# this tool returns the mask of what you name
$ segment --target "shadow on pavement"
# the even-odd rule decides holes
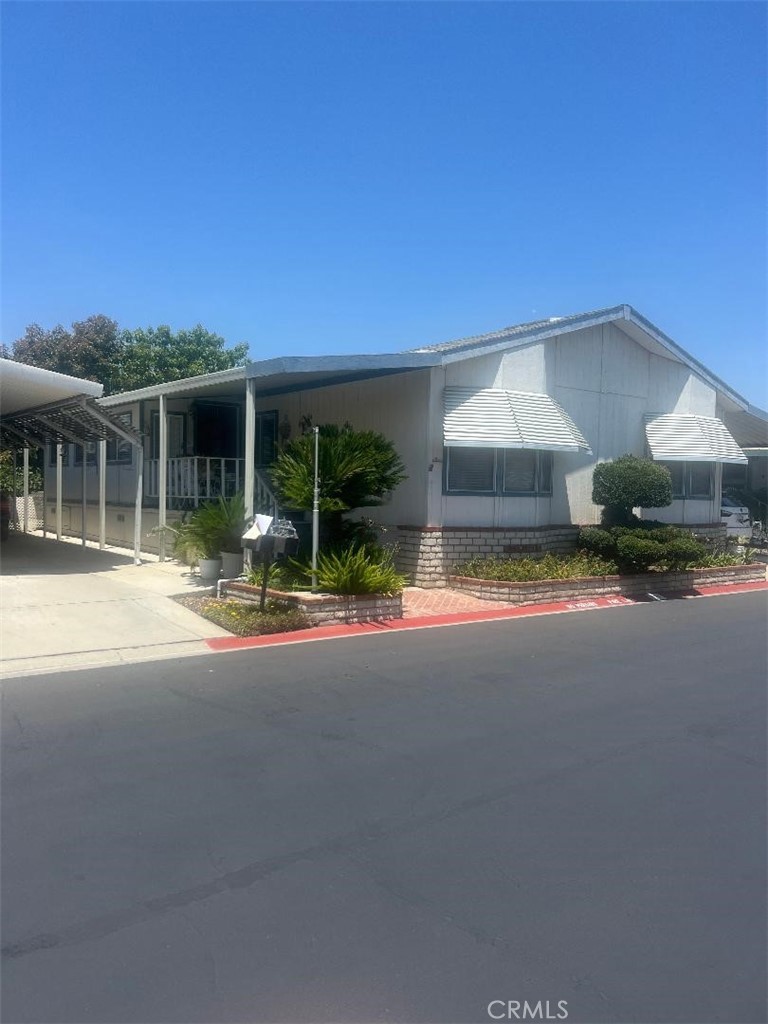
[[[0,544],[0,576],[21,576],[90,573],[101,572],[133,564],[132,555],[95,549],[53,539],[27,535],[11,531],[9,537]]]

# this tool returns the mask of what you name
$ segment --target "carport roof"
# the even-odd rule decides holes
[[[97,382],[76,378],[9,360],[0,359],[0,432],[3,444],[17,445],[20,441],[37,446],[53,443],[74,442],[78,444],[116,437],[134,444],[140,444],[142,435],[96,404],[96,398],[102,394],[103,386]]]

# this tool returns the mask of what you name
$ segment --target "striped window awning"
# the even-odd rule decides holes
[[[653,459],[659,461],[719,462],[723,463],[746,464],[748,459],[721,420],[716,418],[690,414],[665,414],[645,417],[647,442]]]
[[[449,386],[444,389],[444,444],[449,447],[484,447],[553,450],[592,453],[589,445],[569,416],[551,397],[545,394],[521,392],[493,388],[477,389],[469,387]]]

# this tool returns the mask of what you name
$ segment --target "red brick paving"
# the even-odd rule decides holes
[[[406,587],[403,593],[403,618],[410,618],[466,612],[489,611],[500,608],[512,607],[512,603],[506,602],[486,601],[460,591],[447,588],[435,588],[425,589],[414,587]]]

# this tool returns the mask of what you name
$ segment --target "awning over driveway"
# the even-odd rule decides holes
[[[719,462],[723,463],[746,464],[748,459],[721,420],[716,418],[690,414],[665,414],[645,417],[647,442],[653,459],[659,461]]]
[[[588,443],[566,412],[549,395],[497,389],[475,389],[470,387],[448,386],[444,392],[444,444],[449,447],[487,447],[569,451],[591,453]]]
[[[3,443],[14,446],[20,442],[36,446],[43,446],[48,443],[86,442],[117,438],[139,446],[142,436],[96,404],[96,399],[102,395],[103,385],[96,382],[73,377],[6,359],[0,359],[0,431]]]

